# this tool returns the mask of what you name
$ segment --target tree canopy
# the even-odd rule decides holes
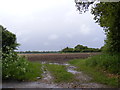
[[[120,2],[101,2],[96,4],[95,4],[91,11],[91,12],[94,16],[94,19],[96,22],[97,23],[105,30],[105,33],[107,37],[105,41],[104,50],[105,51],[111,53],[120,53],[120,29],[119,31],[120,27],[120,14],[119,16],[120,10]],[[89,6],[91,5],[89,4],[93,4],[93,2],[89,3],[91,2],[84,2],[77,0],[75,0],[75,1],[77,8],[80,12],[84,11],[85,12],[87,11]]]
[[[6,27],[5,29],[4,27],[0,25],[0,29],[2,33],[2,51],[3,53],[7,53],[9,49],[11,50],[15,50],[18,45],[19,45],[16,41],[16,35],[7,30],[6,31]]]
[[[97,48],[88,48],[87,46],[79,45],[81,44],[77,45],[73,48],[71,48],[67,47],[61,50],[63,52],[100,52],[101,50]]]
[[[73,51],[78,52],[79,52],[83,50],[88,49],[88,47],[86,46],[81,45],[77,45],[76,47],[75,45],[75,50]]]
[[[105,41],[106,43],[104,49],[108,52],[113,52],[115,53],[120,52],[120,14],[119,16],[120,12],[120,2],[106,2],[108,3],[100,2],[102,3],[98,3],[95,8],[92,9],[92,13],[95,17],[94,18],[99,25],[104,28],[105,32],[106,32],[107,38]]]
[[[65,47],[67,48],[62,49],[62,52],[73,52],[73,48]]]

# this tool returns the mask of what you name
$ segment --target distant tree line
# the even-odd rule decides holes
[[[101,52],[101,49],[97,48],[89,48],[86,46],[80,45],[78,45],[73,48],[71,48],[67,47],[61,50],[61,52]]]
[[[34,52],[35,54],[39,53],[43,54],[44,53],[59,53],[59,51],[16,51],[21,54],[27,53],[31,54],[29,53],[33,54]]]

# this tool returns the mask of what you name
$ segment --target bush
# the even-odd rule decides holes
[[[104,54],[100,55],[94,56],[90,58],[88,58],[87,62],[86,60],[86,65],[90,66],[94,66],[95,67],[96,66],[101,68],[111,73],[118,74],[120,74],[120,68],[119,70],[120,63],[120,59],[119,61],[120,55],[119,54],[113,55],[107,54]]]
[[[0,25],[0,32],[2,32],[2,62],[1,61],[0,59],[0,68],[2,63],[2,65],[2,78],[5,79],[10,79],[25,80],[35,80],[37,76],[41,76],[42,70],[39,68],[41,68],[41,64],[37,63],[32,63],[28,61],[27,60],[25,57],[19,56],[17,54],[14,50],[17,49],[18,44],[19,45],[16,41],[16,35],[11,32],[10,32],[4,28],[4,27]],[[1,55],[1,50],[0,53]],[[0,38],[1,40],[1,36]]]
[[[2,60],[2,78],[5,79],[10,79],[25,80],[35,80],[37,76],[40,76],[42,72],[40,68],[41,68],[41,65],[36,63],[32,63],[28,61],[27,60],[26,58],[22,56],[18,56],[17,53],[12,50],[9,50],[9,54],[5,54],[5,53],[3,54],[4,58]]]

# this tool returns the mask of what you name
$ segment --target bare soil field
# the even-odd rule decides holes
[[[45,61],[54,62],[60,62],[58,63],[63,62],[67,62],[68,60],[75,59],[82,59],[87,58],[91,56],[101,54],[99,53],[49,53],[47,54],[18,54],[20,55],[24,55],[28,60],[33,61],[43,61],[41,62]]]

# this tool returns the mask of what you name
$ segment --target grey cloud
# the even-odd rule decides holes
[[[102,29],[98,25],[94,23],[93,16],[88,12],[84,14],[79,14],[78,10],[77,12],[76,9],[75,4],[73,0],[60,0],[59,3],[54,0],[51,0],[51,5],[38,7],[40,6],[38,5],[30,11],[29,9],[28,12],[22,12],[22,9],[21,11],[21,15],[18,15],[16,12],[12,13],[6,10],[10,7],[6,7],[5,12],[4,14],[3,10],[1,10],[0,11],[2,11],[0,14],[0,20],[1,20],[0,24],[1,24],[9,29],[7,30],[9,30],[17,35],[17,40],[21,45],[19,48],[19,50],[60,50],[68,46],[71,47],[73,47],[78,44],[82,44],[91,47],[95,47],[100,48],[104,43],[105,36]],[[30,5],[29,8],[31,9]],[[26,11],[28,9],[27,7]],[[52,5],[53,3],[53,7]]]

